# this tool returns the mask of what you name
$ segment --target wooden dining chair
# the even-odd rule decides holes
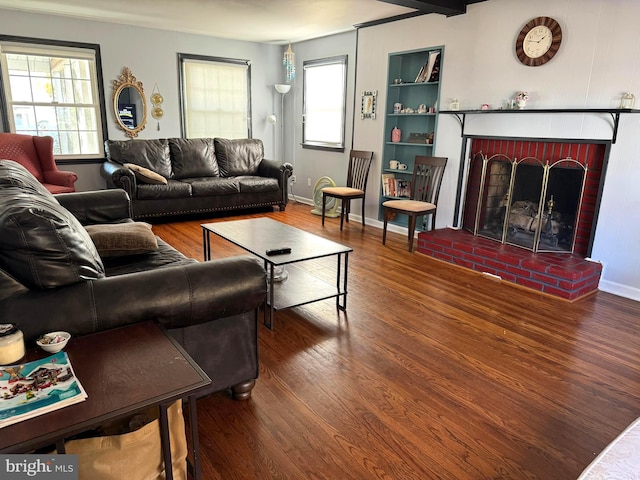
[[[322,189],[322,225],[324,226],[326,202],[327,197],[332,197],[341,200],[340,231],[343,229],[344,219],[349,223],[350,204],[353,199],[361,199],[362,203],[362,225],[364,228],[365,222],[365,199],[369,173],[373,157],[373,151],[350,150],[346,187],[326,187]]]
[[[438,157],[416,156],[410,188],[411,192],[410,199],[387,200],[383,204],[383,234],[382,243],[386,244],[387,222],[393,214],[402,214],[408,216],[408,243],[409,251],[413,252],[413,242],[417,218],[426,215],[431,215],[431,229],[435,229],[436,208],[445,167],[448,158]]]

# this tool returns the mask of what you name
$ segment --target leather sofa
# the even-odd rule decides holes
[[[248,398],[258,375],[257,330],[258,326],[258,308],[263,304],[267,290],[265,269],[254,257],[245,255],[204,262],[189,259],[152,233],[151,225],[131,220],[128,194],[121,189],[51,195],[23,166],[8,160],[0,160],[0,316],[2,322],[17,322],[28,347],[34,346],[36,338],[47,332],[61,330],[69,331],[73,337],[153,319],[168,330],[212,379],[213,383],[204,394],[230,388],[235,398]],[[119,249],[99,247],[92,228],[123,230],[141,226],[149,230],[143,252],[129,240]]]
[[[257,139],[198,138],[194,139],[170,138],[166,139],[116,141],[107,139],[105,146],[107,161],[102,164],[101,174],[106,181],[107,187],[124,189],[129,195],[132,205],[132,218],[138,219],[275,206],[284,211],[288,200],[288,180],[292,172],[291,164],[265,159],[262,141]]]

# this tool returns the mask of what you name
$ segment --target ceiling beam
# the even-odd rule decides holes
[[[425,13],[437,13],[449,16],[459,15],[466,13],[466,8],[468,4],[477,3],[485,0],[379,0],[387,3],[391,3],[409,8],[413,8]]]

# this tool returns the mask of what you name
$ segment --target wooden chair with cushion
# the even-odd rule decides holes
[[[12,160],[22,165],[41,183],[52,193],[68,193],[75,192],[75,183],[78,177],[74,172],[59,170],[55,162],[53,152],[53,138],[49,136],[37,136],[9,133],[0,133],[0,159]]]
[[[410,199],[388,200],[383,203],[383,236],[382,243],[386,244],[387,223],[393,214],[402,214],[408,216],[408,241],[409,251],[413,252],[413,242],[417,218],[426,215],[431,215],[431,229],[435,229],[436,207],[447,158],[439,157],[416,156],[411,183],[411,194]]]
[[[365,226],[365,199],[369,173],[373,157],[373,152],[367,151],[351,150],[350,153],[347,176],[346,187],[326,187],[322,189],[322,225],[324,226],[326,203],[327,197],[333,197],[341,200],[341,212],[340,229],[342,231],[345,217],[347,222],[349,221],[350,205],[351,200],[358,199],[362,199],[362,225]]]

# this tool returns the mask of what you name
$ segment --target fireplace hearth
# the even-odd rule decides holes
[[[588,260],[592,247],[608,152],[608,143],[600,141],[529,140],[491,137],[472,138],[469,155],[466,160],[466,187],[462,204],[462,230],[446,229],[419,233],[418,238],[418,252],[461,266],[499,277],[504,280],[569,300],[574,300],[597,290],[602,267],[599,263]]]

